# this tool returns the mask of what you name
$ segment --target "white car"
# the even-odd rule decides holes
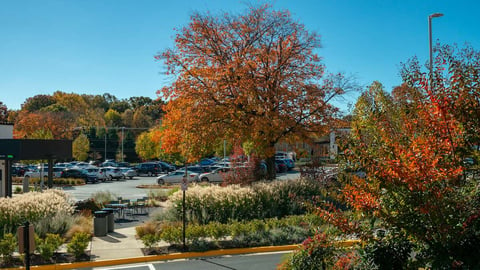
[[[121,170],[119,168],[115,167],[103,167],[99,170],[105,175],[106,179],[112,181],[110,180],[116,179],[118,182],[118,180],[123,178],[123,174]]]
[[[156,178],[157,184],[162,185],[166,183],[181,183],[185,174],[185,170],[175,170],[177,171],[169,172],[171,173],[161,175]],[[189,182],[198,182],[199,180],[199,174],[191,171],[187,171],[188,181]]]
[[[223,182],[225,177],[226,176],[232,173],[231,168],[227,167],[223,167],[213,170],[212,172],[200,174],[199,177],[200,181],[207,182]]]
[[[101,181],[104,182],[108,179],[107,178],[104,172],[100,170],[100,168],[93,166],[89,167],[88,166],[85,170],[87,171],[87,175],[91,176],[96,178],[97,181]]]
[[[40,178],[40,168],[38,168],[32,171],[26,171],[24,175],[24,178],[28,179],[33,178]],[[61,173],[64,169],[65,168],[57,167],[53,167],[53,177],[56,178],[60,177]],[[44,167],[43,169],[42,176],[45,180],[46,179],[48,178],[48,167]]]

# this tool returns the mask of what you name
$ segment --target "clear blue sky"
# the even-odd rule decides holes
[[[51,94],[58,90],[83,94],[98,94],[109,93],[121,98],[137,96],[156,98],[155,91],[172,81],[161,74],[164,69],[161,62],[154,61],[155,54],[173,45],[174,28],[186,25],[193,11],[209,11],[214,14],[222,12],[241,12],[247,8],[246,2],[252,4],[265,2],[238,0],[45,0],[0,0],[0,100],[10,109],[19,109],[26,98],[39,94]],[[467,42],[480,51],[480,1],[418,0],[393,1],[389,0],[277,0],[271,2],[275,9],[288,9],[294,18],[304,24],[308,30],[321,34],[322,47],[317,53],[322,56],[327,69],[332,72],[342,72],[355,75],[361,85],[366,86],[377,80],[384,84],[386,91],[400,84],[399,69],[401,63],[414,56],[418,57],[422,63],[428,60],[428,15],[437,12],[445,13],[444,17],[433,19],[433,38],[443,43],[463,45]],[[349,102],[355,102],[353,95]]]

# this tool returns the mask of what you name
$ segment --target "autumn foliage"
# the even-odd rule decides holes
[[[367,243],[378,244],[380,240],[375,237],[374,229],[378,226],[395,236],[388,246],[394,254],[398,245],[391,243],[405,241],[411,243],[404,246],[407,255],[416,248],[416,258],[408,257],[401,262],[403,267],[424,267],[428,265],[434,269],[444,268],[479,267],[480,263],[475,253],[480,243],[480,194],[478,190],[478,173],[477,165],[479,134],[478,113],[480,109],[478,82],[480,67],[480,55],[469,48],[459,50],[450,46],[438,47],[432,84],[415,59],[406,63],[402,72],[404,84],[389,94],[384,91],[380,83],[376,82],[358,99],[353,116],[351,136],[345,147],[346,173],[340,177],[342,190],[337,199],[344,203],[343,209],[329,202],[318,208],[318,213],[337,228],[345,233],[358,235]]]
[[[242,15],[227,14],[215,15],[194,13],[189,24],[177,30],[175,41],[175,48],[164,51],[156,58],[164,61],[167,67],[167,73],[176,78],[173,84],[162,89],[157,93],[169,103],[165,106],[166,114],[162,122],[162,148],[166,151],[180,153],[191,161],[196,160],[209,153],[226,138],[231,144],[241,144],[247,141],[253,142],[256,154],[262,158],[273,156],[275,144],[281,139],[307,137],[313,133],[325,131],[337,109],[328,103],[335,96],[343,93],[343,89],[337,86],[341,76],[334,77],[324,76],[324,68],[315,52],[320,46],[318,34],[308,32],[303,26],[292,19],[289,11],[273,11],[268,5],[251,8]]]

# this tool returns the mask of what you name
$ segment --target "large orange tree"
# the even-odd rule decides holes
[[[256,8],[250,8],[246,13],[238,15],[228,14],[219,15],[193,13],[189,25],[177,30],[174,48],[166,50],[156,57],[166,63],[167,73],[174,76],[175,80],[172,84],[160,90],[158,94],[169,102],[165,107],[166,114],[162,123],[162,147],[168,152],[180,153],[189,160],[194,160],[211,151],[215,145],[227,139],[230,143],[240,145],[244,142],[253,142],[256,154],[263,158],[272,157],[274,153],[274,146],[279,140],[297,138],[307,138],[313,133],[325,132],[338,109],[329,103],[333,97],[343,93],[343,89],[337,86],[342,76],[324,76],[324,67],[315,51],[320,47],[319,36],[306,30],[304,26],[293,19],[288,11],[276,11],[267,5]],[[274,176],[273,166],[269,166],[270,174]]]

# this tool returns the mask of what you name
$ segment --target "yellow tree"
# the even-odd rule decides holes
[[[263,158],[269,158],[270,177],[274,177],[273,162],[274,146],[278,141],[293,138],[307,138],[313,133],[325,133],[337,109],[328,102],[344,91],[337,83],[342,81],[342,76],[324,76],[324,68],[315,52],[320,46],[319,35],[308,32],[303,25],[292,19],[288,11],[274,11],[268,4],[255,8],[249,8],[245,14],[235,15],[226,13],[220,16],[213,16],[209,13],[205,14],[194,13],[189,24],[178,31],[175,41],[175,48],[166,50],[155,58],[164,60],[168,68],[166,73],[175,76],[175,82],[157,93],[169,103],[164,107],[166,114],[162,122],[162,147],[168,152],[180,153],[189,160],[194,160],[211,151],[214,146],[225,139],[234,144],[240,145],[246,141],[252,141],[256,153]]]
[[[72,148],[72,154],[75,159],[79,161],[83,161],[87,160],[88,156],[88,152],[90,151],[90,142],[87,136],[86,135],[82,133],[73,141]]]

